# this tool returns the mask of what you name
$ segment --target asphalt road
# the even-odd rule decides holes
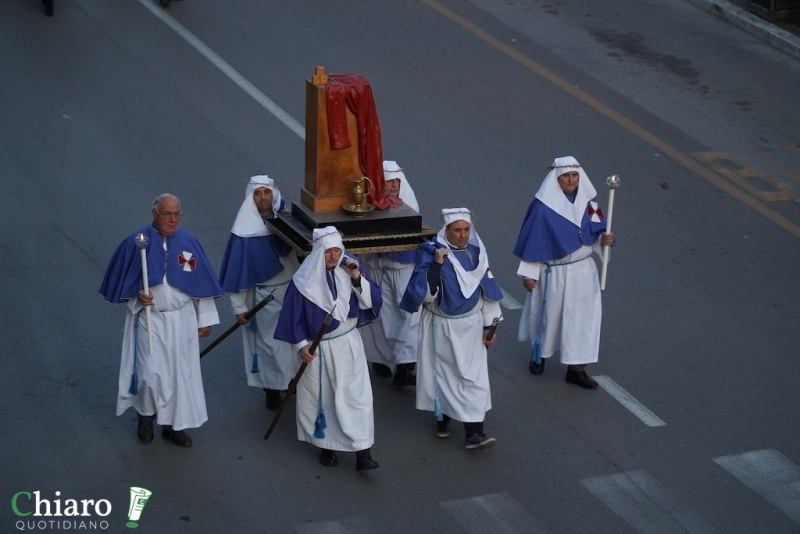
[[[96,521],[96,531],[127,532],[129,486],[151,489],[137,532],[247,532],[352,533],[439,532],[788,533],[800,530],[799,292],[800,188],[800,63],[681,0],[647,1],[408,0],[180,1],[163,10],[145,0],[56,0],[55,17],[45,18],[38,0],[0,2],[0,360],[5,378],[0,389],[0,532],[69,530],[62,521]],[[133,410],[117,418],[114,411],[124,309],[107,304],[97,292],[107,262],[121,238],[148,221],[150,202],[166,190],[183,200],[183,226],[196,234],[217,266],[248,177],[268,173],[296,201],[303,178],[304,84],[319,64],[329,72],[363,74],[372,85],[381,122],[384,157],[398,161],[414,187],[426,221],[436,228],[441,207],[472,208],[496,278],[512,298],[524,299],[511,252],[522,217],[554,157],[575,155],[606,202],[605,176],[621,175],[614,216],[615,247],[605,293],[600,362],[589,369],[606,387],[588,392],[564,383],[565,367],[550,361],[544,376],[527,374],[529,348],[515,339],[520,310],[507,310],[489,359],[494,403],[485,427],[499,442],[488,451],[464,451],[460,427],[446,441],[433,437],[433,416],[415,410],[413,389],[396,390],[374,375],[377,471],[355,473],[353,455],[343,455],[336,469],[319,466],[314,447],[297,442],[291,410],[267,443],[261,438],[271,419],[261,391],[246,386],[239,338],[233,337],[202,361],[210,421],[192,433],[195,446],[183,450],[159,438],[148,446],[137,442]],[[105,500],[112,506],[84,517],[38,517],[24,494],[11,506],[14,495],[38,491],[41,499]],[[212,337],[234,322],[226,297],[217,301],[222,320]],[[608,392],[615,383],[628,395],[633,412]]]

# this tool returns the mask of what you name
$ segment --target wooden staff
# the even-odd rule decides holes
[[[290,383],[287,391],[279,408],[275,414],[271,423],[264,437],[264,440],[269,439],[288,401],[296,389],[298,383],[309,363],[303,362],[294,378]],[[309,353],[313,355],[327,330],[333,318],[333,310],[327,314],[309,349]]]
[[[241,324],[237,321],[200,353],[200,358],[204,357],[209,352],[215,348],[220,343],[241,326]],[[249,321],[253,316],[271,301],[275,298],[271,292],[270,294],[261,301],[252,309],[245,313],[244,319]]]
[[[497,317],[493,319],[492,323],[487,332],[486,340],[491,341],[495,334],[498,325],[501,319],[501,317]]]

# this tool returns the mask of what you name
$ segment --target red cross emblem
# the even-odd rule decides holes
[[[182,254],[178,255],[178,262],[185,272],[190,272],[196,269],[196,260],[191,252],[183,251]]]
[[[598,223],[603,217],[603,210],[601,210],[597,202],[590,202],[586,207],[586,213],[592,216],[592,222]]]
[[[590,216],[591,215],[597,214],[598,217],[602,219],[604,216],[601,208],[597,207],[596,209],[592,204],[594,203],[589,203],[587,206],[587,212]]]

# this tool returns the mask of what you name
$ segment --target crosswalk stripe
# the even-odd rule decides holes
[[[674,533],[709,534],[715,532],[704,519],[684,504],[666,488],[644,470],[637,470],[613,475],[594,477],[582,480],[581,484],[637,531],[641,534],[670,534]]]
[[[714,458],[715,462],[752,490],[781,511],[795,522],[800,524],[800,468],[775,449],[765,449],[745,453],[722,456]]]
[[[483,534],[487,533],[498,534],[550,534],[550,530],[542,524],[506,492],[439,503],[466,531],[475,534]]]
[[[667,424],[609,377],[601,375],[594,377],[600,386],[613,397],[647,425],[651,427],[662,426]]]
[[[295,527],[295,530],[300,534],[380,534],[383,530],[380,526],[365,518],[351,518],[338,521],[318,521],[306,523]]]
[[[523,305],[518,301],[514,297],[501,287],[501,291],[504,296],[500,302],[501,306],[505,307],[506,309],[511,310],[522,309]]]

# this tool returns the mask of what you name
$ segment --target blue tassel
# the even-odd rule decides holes
[[[313,436],[318,439],[322,439],[326,436],[323,431],[327,426],[324,411],[321,407],[319,410],[318,416],[315,422],[315,428]]]
[[[443,414],[442,412],[439,397],[438,399],[438,395],[435,399],[434,414],[436,417],[438,422],[443,420]]]
[[[134,373],[132,376],[131,383],[129,389],[129,394],[133,395],[137,395],[138,393],[138,374]]]
[[[252,366],[250,372],[254,374],[259,373],[258,362],[256,353],[254,353],[253,356],[253,361]]]
[[[542,348],[540,343],[537,340],[534,344],[532,353],[531,358],[531,362],[538,364],[541,363],[541,352]]]

